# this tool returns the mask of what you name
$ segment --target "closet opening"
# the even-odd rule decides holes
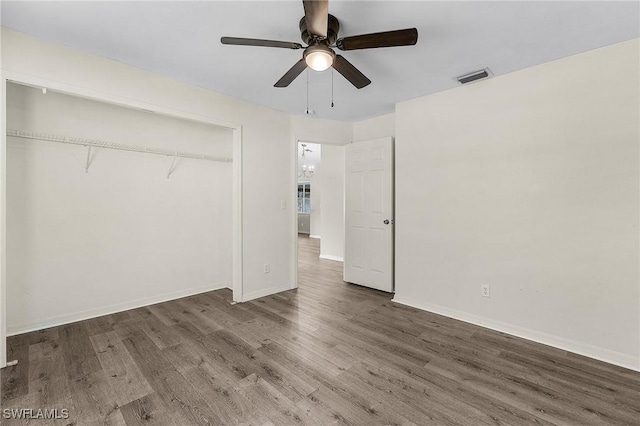
[[[3,281],[1,333],[3,358],[7,336],[91,318],[226,287],[234,301],[242,301],[241,270],[241,171],[240,127],[222,126],[203,118],[131,106],[38,86],[6,81],[5,125],[3,131],[3,221],[7,222],[2,233]]]

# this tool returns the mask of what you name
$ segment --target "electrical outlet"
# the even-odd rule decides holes
[[[280,202],[280,209],[282,210],[286,210],[287,206],[287,201],[283,199]]]
[[[482,285],[481,288],[481,296],[489,298],[491,297],[490,294],[490,286],[488,285]]]
[[[270,269],[270,264],[266,263],[264,265],[264,271],[263,269],[264,274],[270,273],[271,267]]]

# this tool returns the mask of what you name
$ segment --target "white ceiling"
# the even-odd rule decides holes
[[[495,76],[596,48],[639,37],[639,2],[504,2],[346,1],[330,0],[329,11],[340,20],[342,36],[413,27],[418,28],[419,38],[417,46],[343,52],[344,56],[372,80],[372,84],[358,91],[336,72],[334,78],[335,108],[330,108],[332,71],[319,72],[309,71],[309,104],[316,117],[353,121],[392,112],[395,103],[458,86],[455,77],[489,66]],[[303,15],[302,1],[137,2],[127,1],[97,2],[1,2],[1,25],[173,78],[294,114],[304,115],[306,107],[306,77],[304,72],[288,88],[280,89],[272,86],[302,55],[302,50],[220,45],[219,38],[225,35],[301,42],[297,23]]]

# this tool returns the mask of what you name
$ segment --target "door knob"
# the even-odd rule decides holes
[[[383,223],[388,225],[390,222],[388,219],[385,219],[383,222]]]

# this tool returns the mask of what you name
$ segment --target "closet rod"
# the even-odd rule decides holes
[[[212,161],[228,162],[232,162],[231,158],[213,156],[193,153],[138,146],[107,142],[98,140],[85,139],[61,136],[18,130],[7,129],[6,135],[12,137],[46,141],[76,145],[120,150],[155,154],[160,155]]]

